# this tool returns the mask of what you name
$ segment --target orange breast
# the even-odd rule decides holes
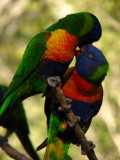
[[[73,58],[75,49],[78,44],[78,41],[76,37],[70,34],[66,31],[62,29],[58,29],[51,33],[51,34],[50,38],[48,38],[46,46],[47,48],[46,52],[45,50],[44,58],[46,58],[52,61],[60,62],[64,63],[72,60]]]
[[[76,70],[75,69],[72,75],[69,79],[65,84],[62,89],[65,95],[66,96],[73,99],[78,100],[80,100],[86,102],[93,102],[102,98],[103,96],[103,89],[101,84],[99,87],[96,87],[89,83],[85,80],[79,76]]]

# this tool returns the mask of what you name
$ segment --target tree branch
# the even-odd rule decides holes
[[[76,124],[73,128],[77,138],[81,145],[81,146],[86,153],[88,158],[90,159],[88,160],[98,160],[94,151],[90,146],[90,145],[87,140],[81,128],[76,122],[77,120],[71,109],[69,109],[69,112],[65,112],[65,114],[70,123],[72,123],[74,126],[75,122]],[[60,104],[64,111],[65,110],[67,109],[67,104],[66,99],[61,89],[61,86],[59,85],[54,88],[55,89],[55,93],[56,97],[58,100]]]
[[[1,149],[5,151],[7,155],[8,155],[12,158],[16,160],[32,160],[28,158],[27,157],[16,150],[10,145],[8,144],[7,139],[6,137],[1,137],[0,135],[0,147],[3,148]]]

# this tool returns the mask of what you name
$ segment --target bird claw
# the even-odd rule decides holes
[[[60,112],[65,110],[60,106],[58,107],[58,111],[60,111]]]
[[[91,141],[88,141],[89,145],[90,145],[91,149],[93,149],[97,146]]]
[[[58,76],[54,76],[52,77],[48,77],[47,80],[48,85],[52,87],[53,88],[55,88],[61,81],[60,77]]]
[[[93,150],[96,146],[92,141],[88,141],[89,144],[91,149]],[[81,146],[81,154],[83,155],[87,155],[87,154]]]
[[[71,105],[72,99],[67,97],[66,97],[67,106],[64,110],[61,106],[58,107],[58,111],[63,111],[67,113],[70,112]]]
[[[80,120],[81,119],[80,116],[76,116],[76,122],[77,124]]]
[[[87,155],[87,154],[81,147],[81,154],[83,155]]]
[[[72,122],[67,121],[68,126],[71,128],[72,128],[80,121],[80,117],[79,116],[75,116],[76,120],[75,123],[70,123]]]
[[[73,128],[74,127],[76,123],[72,123],[68,121],[67,122],[68,126],[71,128]]]
[[[66,113],[70,112],[71,104],[67,105],[68,106],[64,109],[60,106],[58,107],[58,111],[64,111]]]
[[[66,100],[67,104],[70,104],[72,101],[72,99],[67,97],[66,96]]]

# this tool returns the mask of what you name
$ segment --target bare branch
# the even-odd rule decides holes
[[[32,160],[28,158],[24,155],[20,153],[10,145],[8,144],[7,139],[6,137],[1,137],[0,135],[0,146],[6,153],[8,155],[12,158],[16,160]]]

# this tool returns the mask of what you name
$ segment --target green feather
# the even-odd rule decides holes
[[[33,92],[32,87],[30,84],[27,91],[25,89],[24,94],[21,98],[18,94],[20,89],[17,87],[23,88],[25,87],[26,89],[26,83],[30,83],[26,80],[27,79],[31,76],[34,71],[38,66],[42,60],[42,57],[46,48],[46,38],[44,34],[45,33],[41,33],[37,35],[30,41],[30,42],[25,51],[21,61],[17,70],[9,87],[7,91],[4,96],[3,100],[6,99],[4,102],[5,102],[2,107],[0,111],[1,116],[6,110],[8,106],[12,106],[11,107],[13,111],[14,109],[14,104],[17,103],[24,98],[27,98],[29,94]],[[35,80],[38,82],[38,81],[39,78]],[[11,108],[7,109],[10,110],[10,109]],[[37,85],[38,87],[38,84]],[[28,91],[28,94],[27,92]],[[26,96],[25,94],[26,93]],[[10,104],[11,102],[11,105]]]
[[[39,64],[41,60],[42,62],[42,57],[46,48],[46,39],[44,33],[39,33],[41,34],[37,34],[30,42],[25,51],[21,61],[17,70],[15,74],[8,90],[6,94],[5,93],[5,97],[12,93],[15,90],[24,82],[22,81],[25,81],[37,67]]]
[[[65,122],[61,122],[58,117],[59,116],[54,113],[52,113],[50,119],[49,127],[48,136],[48,144],[45,154],[46,160],[49,156],[49,159],[54,160],[60,160],[65,159],[69,157],[67,154],[68,154],[68,150],[70,145],[69,143],[65,143],[62,141],[63,140],[57,137],[58,132],[62,132],[65,130],[62,128],[62,124]],[[60,153],[58,153],[59,151],[60,149]],[[52,147],[51,145],[52,143]]]
[[[38,34],[31,40],[26,49],[23,56],[18,68],[8,89],[2,101],[3,105],[2,104],[2,108],[0,111],[0,119],[3,120],[3,117],[12,111],[16,108],[16,104],[26,98],[33,95],[40,93],[46,93],[47,83],[46,79],[37,73],[37,69],[42,70],[44,70],[44,62],[43,58],[45,50],[47,49],[46,46],[47,41],[46,38],[45,34],[51,34],[51,32],[56,30],[59,29],[63,29],[67,31],[69,33],[77,37],[79,42],[80,43],[84,46],[88,43],[90,43],[95,40],[93,35],[89,38],[89,33],[93,31],[94,22],[94,18],[91,14],[86,12],[82,12],[82,13],[71,14],[61,19],[43,32],[42,32]],[[58,64],[58,69],[56,65],[55,67],[55,71],[53,69],[53,74],[54,76],[54,71],[56,74],[56,70],[59,70],[59,66]],[[45,71],[47,72],[49,69],[48,67]],[[97,28],[100,28],[99,24]],[[62,63],[63,65],[63,69],[64,67],[64,63]],[[76,45],[75,43],[75,49],[76,47],[77,43]],[[61,73],[59,74],[63,74],[65,73]],[[98,38],[100,38],[99,35]],[[61,60],[58,61],[61,62]],[[69,66],[69,61],[68,64]],[[66,66],[65,69],[66,71]],[[27,85],[27,90],[26,88]]]
[[[108,64],[104,64],[104,65],[98,67],[95,72],[91,73],[93,74],[89,76],[89,80],[96,82],[98,82],[99,80],[99,82],[103,81],[103,80],[105,77],[108,70],[109,66]]]
[[[8,136],[9,136],[13,133],[17,133],[16,134],[21,142],[23,146],[27,152],[31,157],[32,158],[35,160],[39,160],[39,158],[35,150],[34,149],[32,144],[29,138],[29,132],[30,134],[29,127],[27,121],[27,120],[24,108],[23,107],[22,103],[20,103],[17,107],[15,111],[14,111],[11,116],[11,114],[7,116],[2,125],[3,127],[7,129],[9,134]],[[3,96],[5,92],[6,92],[8,88],[5,86],[4,85],[0,85],[0,88],[2,91]],[[10,100],[6,101],[9,102],[9,101]]]
[[[52,33],[50,32],[60,28],[61,29],[65,29],[69,33],[76,36],[79,39],[84,36],[88,33],[93,29],[94,22],[93,18],[89,13],[85,12],[80,12],[82,13],[77,13],[68,15],[65,17],[59,20],[58,22],[51,26],[47,29],[46,30],[45,32],[49,34]]]
[[[53,114],[51,114],[49,128],[49,136],[48,143],[53,142],[55,137],[56,135],[57,137],[57,133],[60,131],[62,132],[65,130],[61,127],[62,125],[64,123],[59,120],[57,115]]]

